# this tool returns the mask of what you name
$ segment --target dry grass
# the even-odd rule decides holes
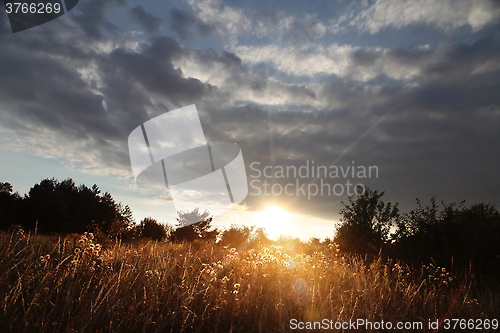
[[[442,318],[498,318],[499,290],[474,288],[474,296],[471,287],[474,282],[470,276],[457,279],[439,267],[426,267],[419,273],[412,274],[406,267],[396,262],[376,262],[367,267],[359,260],[340,257],[334,248],[329,251],[312,255],[297,254],[291,257],[275,246],[241,252],[214,244],[182,244],[150,243],[138,245],[116,245],[104,250],[87,234],[78,239],[1,233],[0,238],[0,316],[1,330],[16,332],[276,332],[290,331],[290,320],[307,321],[319,321],[326,318],[335,322],[362,319],[373,321],[427,321]]]

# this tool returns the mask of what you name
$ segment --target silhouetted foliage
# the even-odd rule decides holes
[[[244,250],[250,248],[255,248],[269,243],[269,240],[266,235],[264,229],[260,228],[244,226],[233,225],[232,224],[230,228],[223,231],[221,235],[220,243],[224,246],[228,246],[232,248],[236,248]]]
[[[221,237],[220,241],[222,245],[231,247],[238,248],[248,243],[250,239],[251,234],[254,228],[255,227],[240,226],[232,224],[230,228],[223,231]]]
[[[178,225],[176,229],[170,234],[170,240],[177,242],[181,242],[186,241],[191,242],[197,240],[212,240],[214,242],[219,232],[217,229],[211,230],[211,223],[213,218],[208,211],[200,212],[198,207],[192,211],[179,211],[177,219]]]
[[[313,255],[315,253],[322,253],[330,255],[334,255],[336,249],[335,242],[331,239],[327,237],[322,241],[318,238],[313,237],[308,240],[307,246],[304,252],[309,255]]]
[[[7,182],[0,182],[0,229],[7,229],[11,225],[15,224],[16,211],[18,210],[18,206],[21,200],[21,198],[17,192],[13,194],[13,189],[11,184]]]
[[[145,217],[135,228],[137,235],[141,238],[146,238],[154,240],[163,240],[167,238],[170,234],[172,230],[171,225],[164,225],[158,222],[154,219],[150,217]]]
[[[384,244],[389,243],[389,235],[390,227],[395,224],[399,215],[398,204],[393,205],[390,203],[385,204],[381,199],[385,192],[379,193],[366,188],[363,194],[356,197],[352,196],[348,198],[349,204],[343,203],[344,207],[340,212],[342,216],[340,226],[336,233],[335,240],[342,252],[347,253],[373,256],[378,254]]]
[[[463,202],[457,207],[454,203],[446,205],[442,203],[442,209],[437,205],[433,197],[430,206],[423,207],[421,203],[417,198],[418,208],[402,216],[398,224],[398,229],[395,235],[394,255],[409,262],[417,263],[424,262],[434,262],[443,267],[449,267],[453,264],[455,268],[466,268],[470,267],[476,271],[500,273],[499,269],[500,259],[500,215],[493,205],[481,203],[466,207]]]
[[[351,197],[341,210],[341,224],[333,240],[327,238],[323,241],[313,238],[307,244],[296,238],[282,237],[276,242],[270,241],[262,228],[233,225],[222,233],[212,227],[212,217],[207,211],[202,212],[197,208],[192,211],[179,211],[175,231],[171,225],[162,225],[152,218],[144,218],[140,224],[135,226],[130,208],[115,201],[110,193],[102,193],[96,184],[90,188],[84,185],[76,186],[72,178],[61,181],[54,179],[45,179],[32,187],[27,195],[21,197],[8,182],[0,182],[0,229],[20,230],[37,228],[39,233],[81,233],[90,230],[101,244],[120,236],[123,241],[144,238],[159,240],[168,239],[175,242],[193,242],[192,246],[209,241],[215,241],[219,236],[221,245],[243,249],[279,244],[290,253],[304,253],[312,255],[316,252],[333,255],[350,253],[373,259],[383,249],[383,254],[402,260],[415,267],[430,263],[455,269],[471,269],[478,273],[500,276],[500,213],[493,205],[481,203],[466,207],[464,203],[458,204],[438,205],[435,198],[430,199],[430,205],[424,207],[417,198],[417,208],[403,215],[399,215],[398,206],[382,202],[383,193],[368,189],[361,195]]]
[[[1,198],[2,207],[7,203],[12,211],[1,208],[2,216],[7,216],[8,223],[21,224],[24,228],[33,229],[37,228],[39,232],[76,233],[82,233],[86,231],[92,231],[98,236],[102,234],[110,238],[118,237],[131,228],[133,223],[132,213],[129,207],[115,202],[110,193],[102,194],[97,185],[93,185],[91,189],[83,184],[77,187],[71,178],[60,182],[54,178],[43,180],[31,188],[27,196],[21,199],[17,194],[11,194],[9,199]],[[2,195],[13,192],[8,183],[2,183]],[[2,227],[6,226],[2,222]]]

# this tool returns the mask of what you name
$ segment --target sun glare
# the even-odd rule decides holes
[[[285,234],[289,234],[290,225],[291,219],[292,214],[287,212],[280,208],[275,205],[267,207],[265,210],[256,213],[255,219],[258,226],[264,228],[268,234],[269,238],[273,239],[277,239],[280,235]]]

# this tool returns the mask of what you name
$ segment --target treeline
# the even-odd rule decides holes
[[[76,186],[72,178],[61,181],[54,179],[45,179],[38,184],[34,185],[24,197],[14,192],[11,183],[0,183],[0,228],[5,229],[16,225],[42,233],[81,233],[89,231],[105,235],[111,238],[119,237],[131,229],[135,225],[129,206],[116,202],[109,192],[102,193],[95,183],[91,188],[84,185]]]
[[[432,263],[438,266],[459,270],[466,270],[500,276],[500,214],[494,205],[481,203],[467,207],[464,202],[438,205],[435,198],[430,199],[430,205],[424,206],[418,199],[416,209],[404,214],[399,212],[398,204],[386,203],[382,200],[384,193],[367,189],[363,195],[349,198],[340,213],[342,218],[335,235],[322,241],[314,238],[305,243],[297,238],[282,238],[276,241],[290,253],[339,252],[344,255],[357,255],[369,262],[381,257],[398,259],[415,266]],[[102,241],[119,238],[125,242],[140,239],[165,240],[172,242],[212,242],[242,249],[272,244],[262,229],[233,225],[230,229],[220,230],[212,228],[212,216],[207,212],[202,212],[197,209],[190,212],[178,212],[177,225],[163,224],[152,218],[145,218],[139,224],[134,221],[129,207],[115,202],[110,193],[102,193],[96,184],[90,188],[83,185],[77,186],[70,178],[61,182],[54,179],[46,179],[34,186],[24,198],[13,191],[10,183],[0,183],[0,228],[7,229],[14,225],[44,233],[75,233],[92,232]]]
[[[167,223],[163,224],[150,217],[145,218],[138,223],[134,221],[130,207],[121,203],[117,203],[109,192],[102,193],[96,183],[90,188],[84,185],[77,186],[71,178],[61,181],[54,179],[44,179],[38,184],[34,185],[24,197],[13,191],[12,185],[7,182],[0,182],[0,230],[6,230],[10,228],[22,228],[48,234],[53,233],[64,234],[92,232],[101,243],[118,238],[123,241],[132,241],[140,239],[165,240],[174,242],[219,241],[223,238],[223,242],[233,246],[239,246],[244,239],[247,244],[254,238],[268,241],[262,229],[256,230],[252,227],[233,227],[229,230],[223,231],[212,228],[212,216],[207,212],[202,212],[197,208],[189,212],[178,212],[177,223],[176,227]]]
[[[382,256],[399,259],[410,264],[432,263],[438,266],[458,270],[466,270],[500,277],[500,214],[494,205],[481,203],[467,207],[464,202],[438,205],[434,196],[430,201],[430,205],[425,206],[417,198],[417,208],[407,213],[401,214],[397,204],[384,203],[382,199],[384,192],[367,190],[363,195],[350,198],[341,211],[342,219],[334,240],[343,253],[360,255],[370,259]]]

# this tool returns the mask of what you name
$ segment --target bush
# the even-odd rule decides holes
[[[349,204],[343,203],[344,207],[341,211],[341,224],[335,236],[335,241],[339,246],[341,252],[353,254],[366,255],[373,257],[377,256],[384,244],[388,243],[390,239],[389,234],[391,226],[396,224],[399,215],[398,204],[393,205],[390,203],[385,204],[381,199],[385,192],[379,193],[366,188],[362,195],[349,197]]]
[[[169,224],[163,225],[156,220],[150,217],[145,217],[136,228],[136,234],[141,238],[145,238],[154,240],[158,240],[158,241],[166,239],[170,235],[172,227]]]

